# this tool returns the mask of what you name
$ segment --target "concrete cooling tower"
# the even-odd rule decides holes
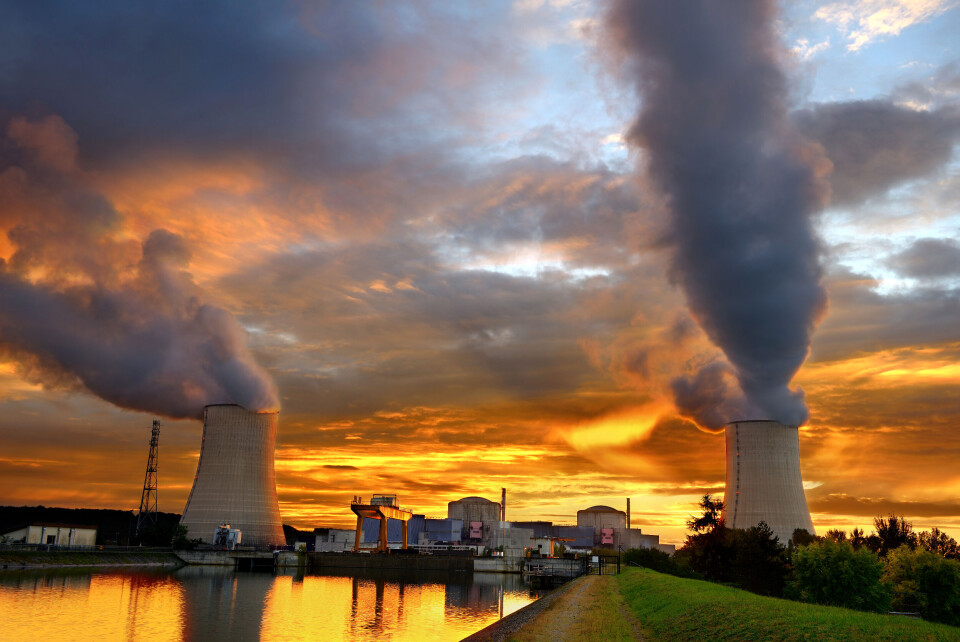
[[[195,479],[180,523],[188,528],[188,539],[200,538],[205,542],[212,542],[215,531],[223,523],[241,531],[241,546],[281,545],[285,543],[275,485],[274,450],[278,419],[278,412],[255,413],[237,405],[207,405],[204,410],[204,424],[200,456]]]
[[[723,516],[727,526],[746,529],[765,521],[783,545],[790,540],[795,529],[802,528],[815,535],[803,488],[800,469],[798,429],[772,421],[737,421],[725,425],[726,472]]]

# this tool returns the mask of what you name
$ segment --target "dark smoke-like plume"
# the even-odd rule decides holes
[[[723,364],[672,383],[679,412],[710,428],[734,419],[768,418],[796,426],[808,418],[802,390],[790,390],[789,383],[807,356],[811,334],[827,306],[818,259],[819,248],[810,219],[826,197],[820,170],[828,166],[817,146],[808,144],[792,130],[788,116],[786,81],[779,64],[781,52],[774,30],[774,0],[710,1],[615,0],[607,17],[610,34],[642,101],[642,111],[629,132],[629,141],[645,150],[649,174],[669,199],[674,276],[685,292],[691,312],[713,342],[723,350],[739,386],[724,383]]]

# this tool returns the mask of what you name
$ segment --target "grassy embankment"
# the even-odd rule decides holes
[[[74,552],[25,551],[0,551],[0,569],[15,570],[22,568],[45,568],[83,566],[146,565],[180,566],[184,564],[174,553],[158,552],[140,552],[132,551],[114,552],[106,551]]]
[[[807,604],[759,596],[748,592],[707,582],[682,579],[642,569],[628,569],[618,577],[589,578],[593,583],[579,592],[579,599],[571,592],[570,598],[558,601],[519,631],[511,640],[551,640],[636,639],[640,636],[647,640],[835,640],[960,640],[960,628],[905,618]]]

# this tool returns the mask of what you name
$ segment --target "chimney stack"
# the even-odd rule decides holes
[[[501,512],[500,521],[502,522],[506,521],[506,515],[505,511],[506,503],[506,488],[502,488],[501,507]]]
[[[628,529],[631,527],[631,514],[630,499],[629,496],[626,500],[626,525]]]

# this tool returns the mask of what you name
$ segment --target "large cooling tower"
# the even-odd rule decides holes
[[[274,451],[278,417],[277,412],[255,413],[235,404],[205,406],[202,444],[196,476],[181,521],[188,529],[188,538],[211,542],[216,529],[223,523],[242,532],[241,546],[281,545],[285,543],[275,486]]]
[[[798,429],[772,421],[737,421],[725,425],[726,465],[726,486],[723,515],[727,526],[746,529],[764,520],[784,545],[790,540],[795,529],[802,528],[814,535],[814,530],[805,498],[800,471]]]

